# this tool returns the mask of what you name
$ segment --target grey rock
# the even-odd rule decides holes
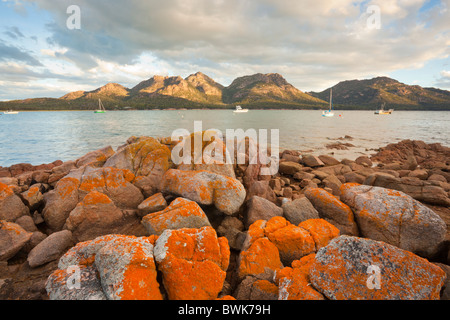
[[[311,219],[316,219],[320,218],[318,212],[307,198],[303,197],[290,202],[285,203],[282,207],[285,218],[293,224],[297,225],[302,222]]]
[[[30,266],[30,267],[34,268],[44,264],[51,261],[55,260],[62,256],[66,250],[73,246],[73,241],[72,234],[69,230],[65,230],[58,232],[56,232],[47,237],[43,240],[36,246],[32,249],[28,256],[27,260]]]
[[[283,215],[283,208],[279,207],[272,202],[268,200],[258,196],[254,196],[247,201],[247,212],[245,220],[245,224],[246,228],[247,228],[257,220],[269,220],[274,217]]]
[[[341,200],[352,208],[362,236],[368,238],[385,242],[426,257],[431,257],[438,252],[445,238],[447,230],[445,222],[433,211],[403,192],[384,188],[360,185],[343,188]]]

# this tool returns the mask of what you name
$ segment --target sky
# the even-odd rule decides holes
[[[344,80],[369,79],[378,76],[387,76],[408,84],[450,90],[450,0],[163,0],[33,0],[0,0],[0,100],[8,100],[41,97],[60,97],[67,93],[79,90],[91,91],[112,81],[130,88],[155,75],[186,77],[200,71],[227,87],[237,77],[259,73],[280,73],[293,85],[303,91],[322,91]],[[79,12],[68,10],[74,6],[79,7]]]

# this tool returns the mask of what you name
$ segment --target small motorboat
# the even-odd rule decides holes
[[[384,102],[381,108],[381,109],[375,111],[374,114],[379,115],[388,115],[393,114],[391,113],[395,110],[393,109],[385,110],[384,107],[385,107],[385,103]]]
[[[248,109],[242,109],[242,107],[238,105],[237,107],[236,105],[236,109],[232,112],[237,113],[247,113],[248,111]]]
[[[9,110],[4,112],[3,113],[3,114],[8,115],[18,114],[20,112],[17,111]]]

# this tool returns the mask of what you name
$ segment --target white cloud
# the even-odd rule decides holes
[[[342,80],[370,77],[385,74],[401,69],[422,68],[427,61],[448,56],[448,10],[449,0],[442,0],[441,4],[424,13],[420,10],[427,0],[342,0],[338,1],[320,0],[263,0],[259,1],[243,0],[199,0],[133,1],[77,0],[81,10],[81,30],[67,30],[66,25],[66,8],[74,2],[70,0],[53,1],[47,0],[36,0],[35,4],[53,14],[54,22],[48,27],[51,34],[49,48],[41,48],[42,62],[53,74],[75,76],[90,86],[95,83],[99,85],[112,81],[131,86],[155,74],[181,75],[185,76],[200,70],[225,85],[238,76],[260,72],[279,72],[301,90],[322,90]],[[380,30],[367,29],[366,8],[371,5],[379,5],[382,22]],[[55,67],[50,67],[51,61],[52,57]]]

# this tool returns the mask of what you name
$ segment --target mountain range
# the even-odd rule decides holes
[[[333,103],[336,109],[375,109],[385,102],[387,108],[393,108],[397,110],[450,110],[450,91],[433,88],[424,88],[414,85],[408,85],[387,77],[379,77],[368,80],[354,80],[341,82],[321,92],[303,92],[289,83],[279,74],[275,73],[250,75],[237,78],[229,86],[225,87],[200,71],[185,78],[178,76],[162,76],[156,75],[147,80],[141,82],[131,89],[116,83],[109,83],[93,91],[77,91],[69,93],[60,98],[41,98],[0,102],[0,110],[12,109],[23,110],[94,110],[100,98],[106,108],[111,110],[132,109],[202,108],[225,109],[240,105],[250,108],[271,109],[283,108],[290,109],[328,109],[330,90],[333,89]]]

